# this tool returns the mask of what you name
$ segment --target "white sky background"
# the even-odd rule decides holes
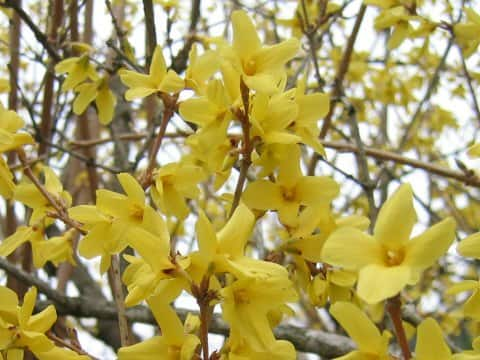
[[[447,131],[437,141],[444,150],[444,154],[452,153],[465,148],[467,143],[472,142],[477,134],[479,128],[473,128],[468,124],[473,114],[468,93],[466,101],[455,98],[450,98],[447,93],[440,91],[432,97],[432,103],[441,104],[443,108],[459,114],[457,117],[461,130]],[[373,22],[377,12],[374,8],[369,8],[361,28],[361,32],[355,47],[355,51],[367,51],[374,55],[378,53],[378,57],[383,57],[382,41],[374,45],[374,38]],[[94,48],[103,49],[112,32],[111,19],[107,12],[103,1],[96,0],[95,5],[94,27],[96,31],[94,39]],[[216,8],[208,17],[209,24],[219,24],[209,29],[212,35],[223,36],[225,29],[223,1],[202,1],[202,13],[207,14],[212,7]],[[134,29],[129,39],[135,47],[137,58],[141,58],[144,52],[144,30],[142,14],[142,2],[138,0],[139,14],[134,18],[129,17]],[[115,355],[110,349],[84,332],[79,331],[80,340],[83,347],[86,351],[101,359],[114,359]],[[422,171],[414,171],[404,179],[414,184],[416,194],[426,202],[428,193],[425,178],[427,174]],[[157,41],[161,44],[165,42],[165,32],[166,16],[160,7],[156,6]],[[278,18],[286,19],[291,17],[297,4],[293,1],[280,1],[281,7]],[[167,151],[163,152],[159,160],[163,163],[177,160],[181,156],[173,146],[168,146]],[[44,68],[38,64],[29,66],[21,76],[40,78],[43,74]],[[352,154],[343,154],[339,156],[340,161],[337,165],[344,169],[355,169]],[[23,23],[23,42],[38,50],[39,45]],[[420,224],[415,227],[414,232],[418,233],[426,227],[422,223],[428,217],[423,208],[416,203],[415,207],[419,216]],[[181,21],[173,27],[172,38],[177,39],[185,33],[189,23]],[[342,193],[358,192],[357,188],[340,176],[336,176],[336,180],[343,182]],[[197,309],[196,304],[191,297],[184,296],[176,302],[182,307]],[[190,1],[180,1],[182,9],[180,13],[182,20],[188,19],[190,11]],[[153,333],[153,327],[146,325],[135,325],[135,329],[141,334],[148,337]],[[355,1],[345,9],[347,17],[356,15],[361,1]],[[98,276],[98,261],[88,261],[90,268],[97,279],[106,285],[106,280]],[[468,159],[463,151],[455,156],[472,167],[478,167],[479,163]],[[454,64],[459,62],[458,51],[453,47],[446,63]],[[468,61],[469,69],[479,71],[479,58],[475,55]],[[442,50],[446,44],[445,39],[441,39],[437,36],[431,45]],[[430,19],[441,20],[441,11],[433,7],[429,13]],[[218,349],[221,342],[221,337],[213,335],[211,349]],[[392,120],[389,131],[393,139],[397,131],[397,125]],[[368,127],[361,124],[360,130],[364,138],[368,137]],[[183,44],[178,41],[173,44],[174,54]],[[480,1],[472,1],[472,7],[478,10],[480,6]],[[331,173],[330,169],[325,165],[321,165],[321,172]],[[244,1],[247,6],[257,5],[258,1]],[[456,168],[453,161],[454,157],[450,156],[448,160],[451,167]],[[69,295],[77,295],[72,285],[69,289]],[[5,17],[0,16],[0,26],[5,25]],[[420,99],[423,95],[423,89],[415,94]],[[411,46],[408,39],[401,49]],[[6,96],[2,95],[0,99],[6,105]],[[23,0],[24,7],[33,2]],[[333,150],[327,150],[328,156],[333,156]],[[170,55],[166,50],[164,54],[167,61]],[[23,118],[28,119],[28,114],[21,112]],[[415,153],[411,151],[407,156],[415,157]],[[447,79],[441,78],[442,88]],[[349,26],[353,26],[353,21],[349,21]],[[190,225],[195,224],[191,218]],[[231,177],[235,181],[235,173]],[[85,321],[86,326],[90,323]]]

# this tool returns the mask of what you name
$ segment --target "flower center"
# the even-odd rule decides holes
[[[294,187],[292,188],[290,188],[282,187],[282,194],[283,198],[287,201],[293,201],[295,198],[296,192]]]
[[[404,259],[405,255],[405,253],[403,249],[394,250],[390,249],[385,249],[384,256],[385,263],[389,266],[396,266],[402,263]]]
[[[132,218],[141,222],[143,220],[144,210],[140,205],[136,204],[132,204],[130,207],[130,214]]]
[[[256,72],[256,64],[255,60],[251,59],[244,63],[244,70],[245,74],[250,76],[255,74]]]
[[[247,290],[245,289],[241,289],[234,292],[234,300],[236,305],[243,304],[247,304],[249,303],[249,299]]]

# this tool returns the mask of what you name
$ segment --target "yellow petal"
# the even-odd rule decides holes
[[[383,264],[383,258],[381,246],[376,242],[374,238],[366,234],[355,228],[344,227],[337,230],[329,237],[323,247],[322,255],[321,256],[324,262],[337,266],[340,266],[348,270],[357,270],[370,264]]]
[[[27,292],[24,297],[24,300],[22,305],[19,310],[18,318],[20,326],[24,328],[26,328],[29,319],[32,314],[36,300],[37,294],[37,290],[35,287],[31,287]]]
[[[396,295],[406,286],[411,276],[410,268],[406,266],[399,266],[387,267],[375,264],[367,266],[360,270],[358,278],[357,293],[360,298],[369,304],[374,304],[387,299]]]
[[[311,176],[303,176],[299,181],[297,185],[297,196],[301,204],[308,205],[315,205],[319,203],[319,202],[331,200],[337,196],[339,192],[339,186],[336,181],[329,177]]]
[[[375,238],[388,248],[394,250],[399,248],[405,244],[409,239],[413,227],[417,220],[417,217],[413,205],[413,196],[410,184],[402,184],[392,196],[384,203],[379,212],[374,231]]]
[[[169,346],[163,336],[155,336],[151,338],[133,345],[120,348],[118,352],[118,360],[149,360],[158,359],[164,356],[169,353]]]
[[[185,86],[184,80],[179,77],[175,71],[171,70],[169,70],[164,78],[158,88],[158,90],[167,93],[176,93],[182,91]]]
[[[150,67],[149,72],[150,70],[150,76],[155,83],[159,84],[165,76],[167,69],[164,58],[162,48],[159,44],[155,48],[152,58]]]
[[[300,43],[297,38],[291,38],[278,44],[266,47],[263,48],[254,55],[254,60],[257,65],[257,72],[271,71],[274,69],[281,68],[290,60],[296,55],[299,49]]]
[[[247,58],[249,57],[261,48],[261,43],[254,25],[252,21],[249,17],[243,10],[237,10],[232,13],[233,41],[233,46],[236,52],[243,58]]]
[[[255,221],[255,216],[249,209],[249,208],[242,203],[240,203],[229,220],[217,235],[218,241],[218,252],[225,254],[229,254],[234,258],[242,256],[244,253],[244,249],[251,235]]]
[[[76,90],[78,94],[73,104],[73,110],[75,114],[79,115],[83,113],[91,102],[94,100],[97,94],[97,89],[96,84],[92,83],[85,83],[87,84],[82,84],[77,87]]]
[[[212,225],[205,214],[203,210],[199,209],[199,215],[196,226],[196,234],[197,234],[199,250],[203,260],[206,263],[211,262],[216,251],[217,243],[217,239],[215,231]]]
[[[276,184],[269,181],[263,180],[258,180],[254,182],[249,184],[244,192],[242,197],[245,203],[248,206],[253,209],[264,210],[273,209],[277,209],[281,206],[283,202],[283,198],[280,186]]]
[[[440,327],[435,320],[431,318],[427,318],[417,327],[417,342],[415,350],[416,360],[451,360],[451,352],[445,341]]]
[[[116,98],[112,91],[107,87],[109,86],[105,86],[100,88],[97,94],[96,101],[97,108],[98,112],[99,120],[103,125],[107,125],[112,121],[116,104]]]
[[[361,351],[376,354],[381,350],[382,340],[380,332],[371,320],[356,306],[351,303],[339,301],[332,305],[330,309],[330,312],[355,342],[360,350]]]
[[[404,264],[419,270],[422,270],[434,264],[438,258],[445,254],[455,237],[455,232],[456,224],[453,218],[448,218],[436,224],[428,229],[420,235],[414,238],[408,243]]]
[[[24,226],[20,226],[15,232],[15,233],[4,239],[0,245],[0,256],[7,256],[11,254],[17,248],[22,244],[29,240],[33,232],[32,228]]]
[[[57,318],[55,307],[53,305],[49,305],[49,306],[39,313],[30,317],[28,321],[28,327],[29,331],[39,332],[40,333],[44,333],[52,327],[55,322]]]
[[[138,204],[145,204],[145,194],[143,189],[137,181],[133,176],[127,173],[121,173],[117,175],[118,179],[129,198]]]
[[[156,320],[159,325],[166,340],[169,345],[181,345],[185,336],[183,326],[175,311],[171,307],[168,303],[161,301],[161,298],[158,296],[147,301],[150,308]]]
[[[467,257],[469,257],[480,258],[480,232],[477,232],[467,237],[460,242],[457,246],[457,252],[461,255]]]
[[[446,295],[450,295],[455,294],[466,291],[477,289],[479,288],[479,282],[474,280],[464,280],[449,287],[445,292]]]
[[[463,305],[463,309],[464,315],[478,321],[479,319],[480,321],[480,291],[477,289],[467,300]]]
[[[126,101],[131,101],[135,99],[143,98],[159,91],[157,88],[149,87],[135,87],[137,88],[132,88],[126,91],[125,96]]]

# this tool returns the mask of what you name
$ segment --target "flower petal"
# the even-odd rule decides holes
[[[416,213],[413,206],[413,194],[410,184],[402,184],[394,194],[384,203],[379,212],[374,231],[375,238],[389,248],[393,250],[400,248],[409,240],[412,229],[417,220]]]
[[[390,267],[374,264],[366,267],[360,270],[358,279],[357,292],[359,297],[369,304],[374,304],[394,296],[400,292],[407,284],[411,276],[410,268],[406,266],[396,266]]]
[[[324,262],[337,266],[341,266],[348,270],[358,270],[370,264],[383,264],[382,248],[375,239],[355,228],[349,227],[345,227],[337,230],[330,235],[323,247],[322,255],[321,256]]]
[[[382,338],[379,330],[369,318],[358,307],[353,304],[348,302],[338,301],[330,307],[330,312],[345,330],[350,337],[354,340],[360,350],[370,353],[376,353],[380,350],[382,343]]]
[[[416,358],[418,360],[444,360],[451,359],[451,352],[445,341],[440,327],[434,319],[430,318],[426,318],[417,328],[417,342],[415,350]]]
[[[477,232],[467,237],[460,242],[457,246],[457,252],[461,255],[467,257],[469,257],[480,258],[480,232]]]
[[[422,270],[434,264],[440,256],[442,256],[448,249],[455,237],[455,230],[456,224],[453,218],[447,218],[431,227],[421,234],[410,241],[407,246],[404,264],[418,270]]]
[[[256,30],[255,26],[249,16],[242,10],[238,10],[233,12],[231,17],[233,30],[233,46],[238,54],[243,58],[247,58],[249,57],[261,48],[261,43]]]

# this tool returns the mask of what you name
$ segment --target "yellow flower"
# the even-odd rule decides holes
[[[298,145],[293,152],[280,164],[279,175],[277,181],[273,182],[265,180],[258,180],[248,185],[243,195],[244,202],[251,208],[261,210],[277,210],[279,215],[280,220],[284,225],[293,226],[297,224],[298,211],[302,205],[307,206],[314,206],[321,202],[330,201],[339,193],[339,187],[337,183],[329,177],[311,176],[302,176],[299,163],[300,153]]]
[[[187,217],[190,211],[186,203],[186,198],[193,199],[199,195],[198,185],[205,177],[202,169],[196,166],[180,162],[181,163],[171,163],[163,166],[155,172],[155,186],[151,188],[151,195],[156,205],[167,215],[173,215],[180,219]]]
[[[233,39],[233,49],[225,49],[224,54],[225,57],[241,75],[244,82],[251,89],[265,93],[271,94],[277,91],[277,86],[280,79],[285,76],[284,65],[295,56],[299,48],[300,43],[297,39],[293,38],[275,45],[269,46],[262,46],[254,25],[251,20],[245,12],[241,10],[232,12]]]
[[[387,360],[390,359],[388,348],[389,341],[391,334],[387,331],[380,332],[374,324],[359,308],[351,303],[339,301],[331,306],[330,312],[345,330],[350,337],[354,340],[358,347],[358,349],[344,356],[337,358],[345,360],[356,359]]]
[[[30,144],[35,143],[33,139],[29,134],[25,133],[17,133],[19,129],[24,126],[24,122],[22,118],[14,111],[5,109],[0,102],[0,153],[6,152],[25,144]]]
[[[5,257],[9,255],[22,244],[29,241],[32,247],[33,263],[36,268],[40,268],[44,266],[47,261],[51,261],[57,267],[60,262],[67,261],[75,265],[75,260],[73,259],[72,238],[75,230],[71,229],[67,231],[61,236],[53,237],[49,239],[45,239],[45,228],[38,224],[30,227],[24,226],[18,227],[14,234],[4,239],[0,245],[0,255]]]
[[[295,95],[295,101],[298,107],[298,115],[293,121],[292,127],[295,134],[301,137],[303,143],[310,146],[318,153],[323,156],[325,156],[325,151],[319,139],[319,135],[318,120],[326,116],[330,107],[330,100],[328,94],[321,93],[305,94],[305,81],[299,81]]]
[[[0,78],[0,93],[8,93],[10,91],[10,87],[9,80],[4,78]]]
[[[176,93],[180,91],[184,88],[184,81],[172,70],[167,70],[161,47],[157,46],[154,51],[150,68],[150,72],[148,75],[129,70],[123,69],[119,71],[120,78],[125,85],[130,88],[125,94],[125,98],[130,101],[131,100],[145,97],[154,93],[160,92],[169,93]]]
[[[163,299],[161,295],[147,301],[150,308],[156,320],[160,327],[162,334],[161,336],[155,336],[147,340],[134,345],[120,348],[118,354],[118,360],[187,360],[194,359],[196,355],[196,348],[200,345],[200,341],[197,336],[186,332],[174,310],[170,307],[169,303]]]
[[[33,209],[33,210],[29,223],[33,225],[40,222],[50,212],[56,213],[56,211],[50,203],[35,185],[29,182],[25,182],[16,186],[14,193],[14,199],[21,202],[29,207]],[[63,186],[60,180],[52,169],[46,166],[44,166],[42,170],[45,179],[44,186],[51,196],[66,207],[70,206],[72,201],[71,196],[67,191],[63,190]]]
[[[461,255],[467,257],[469,257],[480,258],[480,232],[478,232],[468,236],[460,242],[457,246],[457,252]]]
[[[88,54],[85,54],[79,57],[72,57],[64,60],[58,63],[55,67],[55,71],[59,74],[68,73],[67,77],[63,82],[61,90],[64,91],[72,90],[73,89],[82,82],[88,79],[95,80],[99,79],[97,73],[95,69],[90,63]]]
[[[417,329],[417,338],[415,352],[415,360],[448,360],[452,359],[452,353],[445,341],[440,327],[433,318],[427,318],[421,322]]]
[[[409,184],[403,184],[385,203],[380,210],[374,230],[373,237],[351,227],[343,227],[336,231],[329,237],[324,245],[322,255],[323,261],[335,266],[340,266],[348,270],[359,271],[357,291],[359,296],[369,304],[376,303],[398,294],[408,284],[416,284],[423,270],[433,265],[438,258],[447,251],[455,236],[455,223],[452,218],[448,218],[430,228],[420,235],[410,240],[411,231],[417,219],[413,204],[413,197],[412,190]]]
[[[228,126],[233,117],[230,110],[231,102],[221,81],[213,78],[208,84],[206,96],[198,98],[189,99],[181,103],[179,107],[179,113],[185,120],[195,124],[202,128],[202,135],[205,140],[210,146],[214,146],[223,142],[226,138],[226,134]]]
[[[471,8],[465,8],[464,10],[467,16],[467,21],[464,23],[459,23],[454,25],[454,31],[456,39],[462,47],[465,56],[469,56],[473,54],[477,48],[480,43],[480,38],[479,40],[478,34],[480,31],[480,15]]]
[[[105,125],[111,122],[114,114],[114,110],[116,103],[116,99],[113,93],[108,86],[108,77],[103,77],[94,82],[86,82],[75,87],[75,90],[78,94],[74,102],[73,107],[74,113],[78,115],[82,114],[90,103],[95,100],[97,110],[100,122]]]
[[[2,196],[7,199],[9,199],[13,196],[15,185],[13,181],[13,175],[10,171],[8,166],[2,156],[0,156],[0,196]]]
[[[293,144],[301,142],[301,137],[291,133],[286,128],[294,121],[298,114],[298,107],[291,97],[291,91],[286,93],[276,94],[271,97],[265,94],[257,93],[253,99],[252,104],[250,120],[252,124],[252,137],[259,136],[267,144]]]
[[[198,95],[203,95],[206,87],[205,82],[220,68],[219,54],[215,51],[211,50],[207,50],[202,54],[198,56],[198,47],[196,43],[194,43],[189,53],[189,57],[188,66],[185,73],[185,87],[190,88]]]
[[[274,276],[266,278],[246,278],[237,280],[222,289],[220,293],[223,299],[222,304],[222,315],[230,326],[230,344],[233,352],[239,351],[235,347],[241,347],[244,343],[255,352],[271,354],[276,352],[279,345],[284,349],[283,359],[296,359],[294,346],[288,342],[275,340],[269,319],[269,315],[285,306],[285,302],[292,302],[297,299],[297,295],[288,277],[278,277]]]
[[[470,317],[476,320],[480,320],[480,282],[473,280],[465,280],[460,282],[453,285],[447,289],[446,293],[451,295],[466,291],[473,291],[471,295],[465,302],[463,305],[463,312],[464,316]]]

